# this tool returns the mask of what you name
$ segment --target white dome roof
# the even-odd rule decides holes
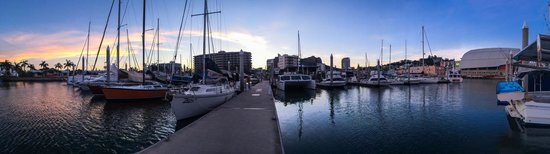
[[[484,48],[482,49],[477,49],[471,50],[467,52],[462,56],[460,65],[461,69],[468,68],[492,67],[495,67],[506,64],[507,59],[510,55],[511,50],[512,54],[516,54],[520,50],[516,48]]]

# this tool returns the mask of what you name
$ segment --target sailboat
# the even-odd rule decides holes
[[[420,78],[420,83],[425,84],[439,83],[439,78],[435,77],[434,77],[425,76]],[[425,53],[424,48],[424,41],[425,35],[424,26],[422,26],[422,53],[423,51],[422,58],[422,73],[424,73],[425,65],[425,61],[424,57]]]
[[[173,97],[170,103],[175,115],[177,120],[185,119],[207,113],[225,102],[233,97],[235,93],[235,88],[229,85],[228,81],[223,78],[219,78],[215,80],[216,84],[207,84],[207,76],[213,71],[208,71],[206,68],[207,61],[206,54],[206,42],[208,18],[208,14],[217,13],[220,12],[208,12],[207,0],[204,0],[204,14],[199,14],[204,16],[203,33],[203,56],[202,83],[198,84],[190,84],[188,89],[181,89],[172,93]]]
[[[168,90],[167,87],[156,82],[146,82],[145,77],[145,72],[146,67],[145,60],[145,16],[146,0],[143,0],[143,12],[142,35],[142,60],[143,66],[142,79],[142,83],[138,85],[124,85],[120,86],[116,85],[106,85],[102,90],[107,100],[114,100],[137,99],[147,99],[164,98]]]

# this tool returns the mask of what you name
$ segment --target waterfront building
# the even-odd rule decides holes
[[[285,55],[280,55],[278,56],[278,60],[277,67],[282,70],[286,70],[289,71],[294,70],[298,68],[299,57],[296,55],[291,55],[283,54]]]
[[[477,49],[471,50],[467,52],[462,56],[460,64],[460,70],[463,77],[468,78],[480,78],[503,79],[505,76],[506,64],[511,51],[513,55],[520,51],[516,48],[483,48],[481,49]]]
[[[217,65],[220,70],[227,70],[229,65],[229,69],[232,71],[238,70],[239,66],[239,60],[240,52],[238,51],[232,52],[220,51],[216,53],[206,54],[207,58],[211,58]],[[250,73],[252,67],[251,56],[251,52],[248,52],[244,51],[244,72],[246,73]],[[194,68],[195,72],[202,70],[202,65],[203,61],[202,59],[203,55],[197,55],[195,56],[194,57]]]
[[[179,63],[175,63],[174,61],[170,61],[170,63],[166,63],[154,64],[149,66],[149,70],[154,71],[158,71],[166,73],[170,73],[175,72],[173,73],[181,72],[182,65]],[[172,67],[174,67],[174,71],[172,71]]]
[[[348,57],[344,57],[341,61],[341,68],[344,70],[349,70],[350,68],[350,58]]]

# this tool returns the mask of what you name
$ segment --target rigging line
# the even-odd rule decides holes
[[[426,30],[424,30],[424,35],[426,39],[427,44],[430,52],[430,55],[433,56],[432,51],[428,38]]]
[[[115,0],[113,0],[111,6],[107,19],[106,24],[104,28],[103,34],[101,39],[97,54],[96,55],[96,56],[92,70],[92,71],[96,69],[95,68],[98,58],[99,54],[101,50],[101,47],[103,43],[104,38],[107,28],[111,14],[114,4]]]
[[[122,23],[124,21],[126,13],[130,0],[128,0],[125,7],[123,15],[121,21]]]
[[[211,45],[212,46],[211,51],[213,53],[215,53],[216,50],[215,49],[214,43],[215,43],[213,38],[212,35],[212,30],[210,22],[210,17],[208,17],[208,30],[209,34],[208,32],[209,38],[209,45]],[[210,50],[210,47],[209,48]]]
[[[151,47],[150,47],[148,56],[147,57],[147,63],[151,64],[151,62],[153,58],[154,50],[156,42],[157,32],[158,31],[155,31],[152,43],[151,42]]]
[[[89,37],[88,35],[83,46],[79,57],[76,65],[77,68],[79,64],[81,59],[82,59],[84,49],[85,49],[87,44],[88,44]],[[72,70],[73,72],[75,71],[75,67],[74,66]],[[84,61],[83,64],[84,66]],[[82,71],[84,71],[83,69]]]
[[[185,3],[184,10],[182,16],[178,33],[178,35],[176,43],[176,47],[174,57],[173,59],[175,62],[176,58],[178,51],[181,35],[182,29],[184,27],[183,23],[184,24],[185,17],[187,9],[188,0],[186,0]]]

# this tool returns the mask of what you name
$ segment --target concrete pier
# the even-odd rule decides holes
[[[271,90],[268,81],[258,83],[250,89],[240,94],[199,119],[171,135],[166,139],[155,144],[140,152],[141,153],[240,153],[253,153],[272,154],[283,153],[277,115]]]

